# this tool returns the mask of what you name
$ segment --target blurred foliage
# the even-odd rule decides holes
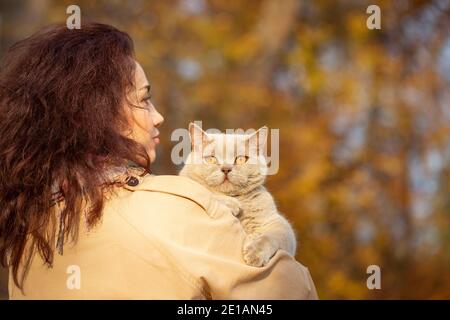
[[[110,1],[78,0],[83,21],[91,20],[111,24],[129,33],[135,41],[137,58],[143,66],[153,87],[154,103],[166,119],[162,129],[162,142],[155,168],[156,173],[176,173],[177,169],[170,160],[171,147],[177,142],[170,141],[170,134],[175,128],[186,127],[191,120],[203,120],[203,128],[258,128],[265,124],[272,128],[280,128],[280,171],[267,182],[281,209],[296,227],[300,242],[297,258],[310,269],[321,298],[367,299],[420,298],[450,298],[450,89],[450,4],[448,0],[425,1],[414,0],[346,1],[249,0]],[[6,1],[2,0],[2,48],[49,23],[66,21],[66,7],[75,1]],[[369,30],[366,26],[366,7],[377,3],[381,9],[382,30]],[[382,273],[382,290],[368,290],[366,268],[372,264],[380,265]]]

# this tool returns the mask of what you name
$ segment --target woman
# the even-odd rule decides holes
[[[241,257],[241,249],[245,234],[239,223],[226,208],[213,200],[208,190],[186,178],[175,176],[155,176],[150,174],[150,165],[155,159],[155,148],[159,142],[158,128],[164,120],[151,102],[150,85],[141,66],[133,58],[133,44],[129,36],[110,26],[99,24],[86,24],[80,29],[69,30],[63,26],[46,29],[14,45],[6,55],[0,76],[0,257],[10,270],[9,293],[11,299],[166,299],[213,299],[316,298],[315,289],[307,269],[283,252],[278,252],[264,268],[246,266]]]

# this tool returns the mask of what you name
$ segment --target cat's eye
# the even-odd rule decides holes
[[[247,162],[248,158],[248,156],[239,156],[235,158],[235,164],[237,165],[241,165]]]
[[[210,164],[217,164],[217,158],[213,156],[208,156],[204,157],[204,159],[205,163]]]

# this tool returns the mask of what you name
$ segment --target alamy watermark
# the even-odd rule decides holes
[[[381,270],[379,266],[377,265],[370,265],[369,267],[368,265],[366,272],[371,275],[367,278],[366,284],[368,289],[371,290],[377,289],[381,289]]]
[[[377,5],[371,5],[367,7],[366,13],[371,15],[367,18],[366,23],[367,28],[371,30],[376,29],[381,29],[381,10],[379,6]]]
[[[69,274],[66,281],[66,287],[70,290],[80,290],[81,288],[81,268],[77,265],[69,265],[66,270],[66,273]]]
[[[171,141],[179,141],[171,150],[171,160],[176,165],[184,164],[187,160],[191,164],[199,164],[203,163],[205,157],[221,154],[221,159],[217,160],[217,165],[230,164],[239,157],[246,157],[246,163],[255,165],[262,164],[261,169],[263,174],[268,175],[273,175],[277,173],[279,169],[279,129],[271,129],[264,127],[257,129],[226,129],[225,134],[234,138],[217,137],[223,132],[213,128],[203,131],[201,121],[196,121],[190,126],[191,130],[180,128],[173,131],[171,135]],[[270,136],[270,156],[268,153],[267,142]],[[212,143],[215,139],[217,143]],[[225,163],[228,159],[230,163]],[[188,158],[191,153],[193,154]]]
[[[77,5],[69,5],[66,10],[66,13],[71,15],[66,19],[66,25],[68,29],[80,29],[81,27],[81,10],[79,6]]]

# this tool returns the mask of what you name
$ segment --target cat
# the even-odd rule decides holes
[[[217,199],[229,207],[234,215],[239,219],[247,235],[242,248],[244,261],[250,266],[261,267],[268,263],[270,259],[278,249],[283,249],[294,257],[297,245],[295,232],[286,218],[279,213],[273,198],[263,185],[265,181],[267,166],[266,157],[258,154],[260,149],[266,145],[267,140],[268,128],[264,126],[252,134],[207,133],[194,123],[189,123],[189,133],[191,141],[191,150],[179,175],[188,177],[202,184],[212,191]]]

